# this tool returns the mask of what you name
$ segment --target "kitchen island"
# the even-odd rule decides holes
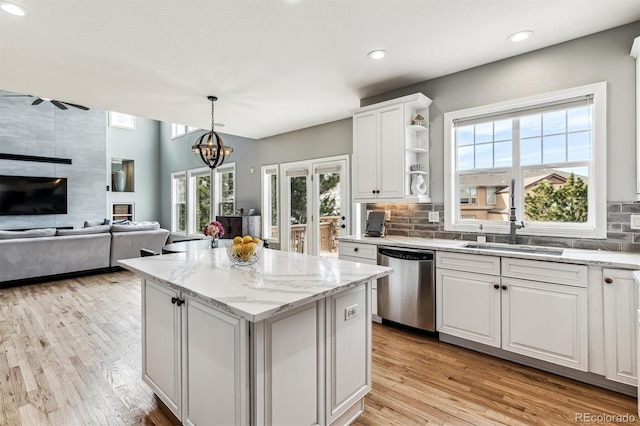
[[[260,260],[250,267],[232,266],[224,248],[118,261],[120,265],[139,274],[142,280],[142,332],[143,378],[160,400],[181,423],[192,425],[347,425],[362,413],[365,395],[371,387],[371,281],[393,272],[389,268],[265,249]]]

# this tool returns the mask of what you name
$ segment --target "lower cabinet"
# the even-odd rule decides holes
[[[584,371],[588,370],[587,355],[588,348],[586,268],[581,270],[582,265],[561,264],[562,271],[558,271],[555,263],[546,271],[546,262],[500,258],[499,257],[438,252],[436,256],[436,292],[438,300],[437,321],[437,331],[516,353]],[[546,278],[551,282],[526,279],[522,277]],[[482,274],[467,271],[482,270]]]
[[[604,327],[605,355],[605,374],[607,379],[636,386],[637,378],[636,332],[635,330],[637,318],[636,308],[637,292],[633,276],[633,271],[603,268]]]
[[[340,242],[339,247],[339,259],[350,261],[376,265],[377,263],[377,245],[373,244],[365,244],[349,242]],[[382,319],[378,316],[377,291],[377,280],[374,279],[371,292],[372,320],[376,322],[380,323]]]
[[[348,425],[363,412],[365,395],[371,388],[371,317],[370,300],[371,282],[329,296],[256,323],[251,323],[221,311],[195,297],[153,280],[142,279],[142,329],[143,379],[178,419],[185,425]]]
[[[249,424],[249,388],[248,330],[244,321],[226,314],[172,288],[150,280],[143,280],[142,290],[143,306],[143,379],[173,413],[179,419],[186,425],[223,424]]]

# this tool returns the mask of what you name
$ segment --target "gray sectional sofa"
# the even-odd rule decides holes
[[[117,260],[140,256],[140,249],[145,248],[160,252],[168,237],[170,232],[161,228],[156,221],[138,224],[89,226],[77,229],[57,229],[52,228],[23,231],[0,231],[0,286],[4,287],[60,275],[109,269],[117,266]]]

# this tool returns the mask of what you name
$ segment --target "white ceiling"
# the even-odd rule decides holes
[[[227,124],[220,132],[255,138],[261,138],[348,117],[362,98],[523,53],[640,20],[640,0],[303,0],[297,4],[274,0],[14,0],[30,12],[23,19],[0,12],[0,89],[28,94],[204,128],[210,127],[210,105],[206,95],[217,95],[216,121]],[[534,30],[533,38],[518,44],[507,42],[507,36],[521,30]],[[365,56],[372,49],[385,49],[390,53],[383,61],[374,63]]]

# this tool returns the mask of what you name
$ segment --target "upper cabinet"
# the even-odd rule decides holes
[[[636,199],[640,201],[640,37],[636,37],[632,46],[630,55],[636,60],[636,181],[637,191]]]
[[[428,109],[432,101],[421,93],[411,95],[364,107],[354,111],[353,120],[353,202],[430,202],[429,185],[429,115]]]

